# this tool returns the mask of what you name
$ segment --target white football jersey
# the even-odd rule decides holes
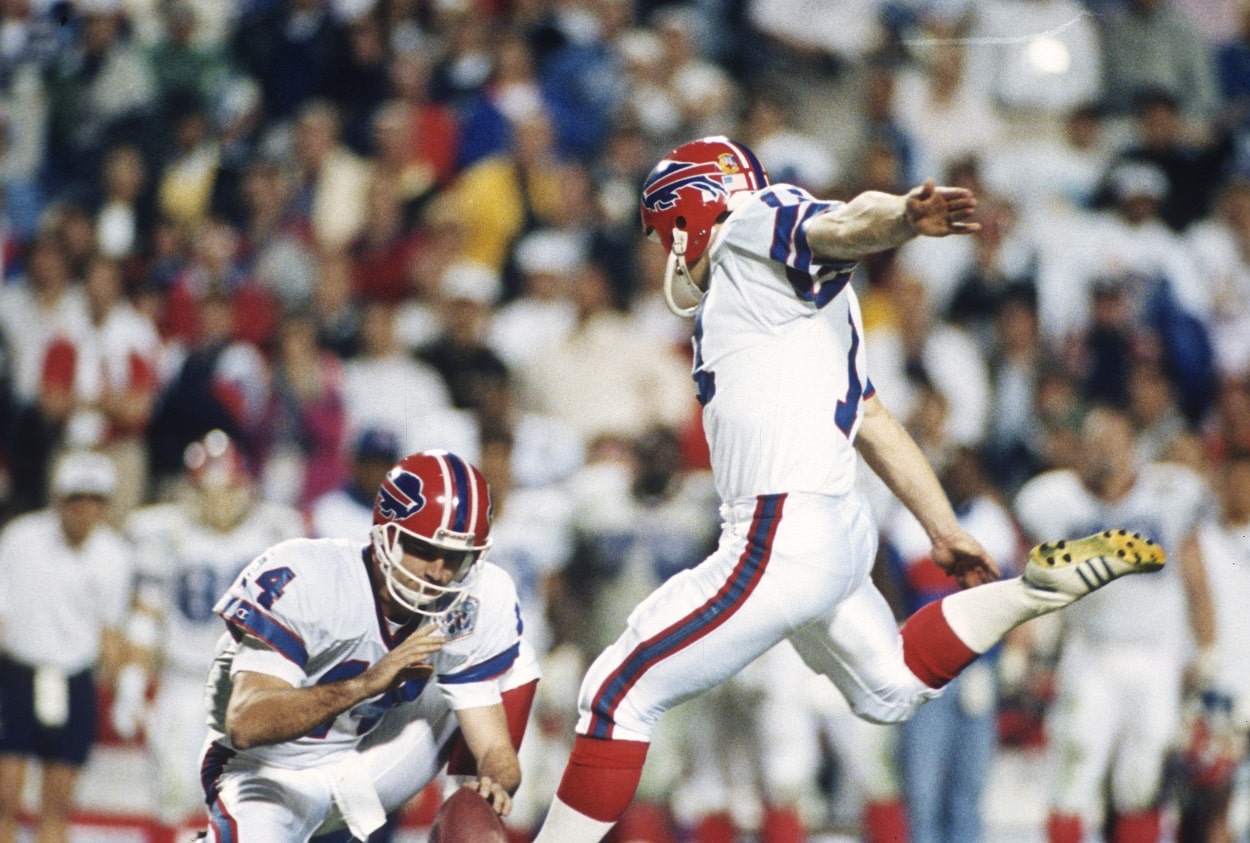
[[[244,567],[269,546],[304,534],[303,519],[296,510],[271,502],[252,503],[245,519],[229,532],[219,532],[201,523],[183,503],[158,504],[137,510],[128,518],[125,533],[136,549],[139,602],[158,611],[165,618],[159,641],[165,669],[202,678],[211,664],[222,627],[212,608]]]
[[[815,264],[805,235],[809,220],[841,204],[818,201],[805,191],[782,183],[748,195],[725,221],[710,248],[710,287],[697,312],[694,331],[694,374],[717,487],[722,500],[733,501],[771,493],[800,492],[840,495],[853,488],[856,460],[852,446],[862,414],[862,401],[874,392],[867,372],[860,307],[849,282],[854,263]]]
[[[363,498],[352,489],[340,488],[326,493],[314,500],[308,510],[311,536],[319,538],[343,538],[364,542],[371,533],[374,497]]]
[[[1236,715],[1244,728],[1250,728],[1250,659],[1245,658],[1250,649],[1250,612],[1245,611],[1250,604],[1250,532],[1246,525],[1230,526],[1212,519],[1202,524],[1198,533],[1205,568],[1215,608],[1216,640],[1219,655],[1217,684],[1234,693],[1237,706]]]
[[[234,675],[245,670],[278,676],[295,687],[310,687],[357,676],[427,621],[419,616],[400,628],[385,619],[374,597],[363,543],[337,539],[297,539],[276,545],[251,563],[214,608],[243,641],[224,635],[209,680],[210,725],[219,744],[231,746],[224,734],[225,713]],[[302,767],[354,747],[388,709],[431,692],[442,694],[453,711],[501,702],[496,678],[510,668],[520,652],[521,625],[515,587],[506,573],[494,565],[483,563],[468,595],[457,609],[437,620],[447,643],[430,658],[435,671],[431,680],[408,680],[401,687],[361,702],[308,735],[293,741],[246,750],[249,756],[284,767]],[[438,691],[427,689],[432,681]]]
[[[571,503],[567,494],[558,485],[545,488],[512,488],[503,502],[496,501],[491,530],[491,546],[487,557],[511,576],[517,590],[527,640],[539,654],[545,654],[550,646],[550,632],[545,617],[546,606],[545,579],[565,566],[571,552]]]
[[[1015,508],[1019,522],[1032,542],[1077,538],[1107,529],[1126,529],[1140,532],[1158,542],[1169,556],[1169,563],[1158,573],[1124,578],[1113,587],[1094,591],[1064,611],[1065,622],[1093,641],[1155,642],[1158,646],[1183,647],[1187,637],[1187,612],[1178,557],[1184,539],[1194,530],[1209,503],[1206,486],[1194,472],[1177,464],[1153,463],[1140,468],[1136,484],[1120,501],[1103,502],[1087,489],[1073,470],[1047,471],[1025,484],[1016,497]]]

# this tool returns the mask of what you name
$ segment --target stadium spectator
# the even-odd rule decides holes
[[[554,493],[592,452],[620,447],[618,438],[586,444],[572,426],[624,401],[595,399],[598,371],[574,388],[559,384],[565,419],[518,402],[514,379],[552,346],[568,348],[578,322],[581,264],[598,263],[609,275],[609,299],[625,326],[601,353],[618,370],[626,361],[689,360],[691,325],[669,313],[659,283],[664,255],[640,247],[637,194],[644,175],[676,131],[748,137],[774,179],[823,181],[796,173],[818,156],[844,164],[834,197],[872,188],[900,194],[927,176],[934,151],[951,160],[948,182],[975,189],[983,236],[876,255],[855,276],[866,325],[880,336],[908,321],[918,343],[970,328],[990,373],[983,397],[950,400],[952,372],[911,371],[915,420],[939,447],[950,422],[981,413],[986,423],[967,438],[1010,492],[1045,468],[1080,465],[1078,430],[1086,384],[1158,421],[1159,442],[1174,440],[1176,404],[1204,447],[1181,435],[1173,455],[1196,467],[1250,444],[1248,316],[1242,241],[1247,105],[1245,16],[1228,0],[908,0],[802,3],[791,0],[565,0],[509,3],[498,0],[0,0],[0,502],[4,514],[43,506],[57,431],[37,409],[46,345],[71,310],[80,336],[94,335],[83,290],[101,255],[119,261],[132,308],[161,329],[147,471],[119,468],[117,501],[146,486],[163,499],[176,487],[183,448],[215,425],[230,430],[262,476],[277,478],[289,460],[264,458],[258,432],[284,317],[312,315],[323,361],[351,368],[373,326],[365,302],[384,287],[400,358],[484,325],[486,346],[510,370],[475,369],[475,410],[440,407],[400,387],[344,398],[344,414],[387,417],[403,450],[444,446],[475,461],[510,437],[513,487]],[[499,295],[469,305],[462,290],[450,321],[440,288],[449,268],[466,259],[485,263],[499,279]],[[856,823],[854,793],[889,794],[888,781],[862,782],[844,764],[833,789],[841,795],[825,827]],[[550,608],[554,683],[584,667],[568,652],[567,605]],[[679,428],[685,466],[707,465],[708,453],[693,401]],[[553,686],[549,726],[559,729],[572,695]],[[788,105],[792,127],[767,107],[737,111],[762,97]],[[922,278],[933,309],[911,301],[908,277]],[[1204,63],[1219,67],[1214,100],[1202,80]],[[873,379],[902,378],[888,354]],[[1012,812],[1010,835],[1025,835],[1026,812]],[[1159,165],[1165,188],[1149,172],[1119,163]],[[53,264],[62,293],[41,288]],[[796,135],[818,139],[819,150],[791,142]],[[1101,52],[1106,73],[1090,82]]]
[[[1156,840],[1161,832],[1158,796],[1180,711],[1182,674],[1189,639],[1200,651],[1215,644],[1210,594],[1195,534],[1207,491],[1203,480],[1182,465],[1140,462],[1130,416],[1101,406],[1088,413],[1081,430],[1080,464],[1076,470],[1047,471],[1025,484],[1015,499],[1014,510],[1029,540],[1044,534],[1108,528],[1121,522],[1168,547],[1173,558],[1162,576],[1131,581],[1121,591],[1104,590],[1066,616],[1064,646],[1058,677],[1058,695],[1048,723],[1048,750],[1057,761],[1049,789],[1051,803],[1047,829],[1048,843],[1078,843],[1088,820],[1104,808],[1111,817],[1115,843]],[[1152,702],[1146,711],[1139,704],[1144,698]]]
[[[948,33],[937,31],[932,46],[925,46],[920,67],[900,73],[894,102],[895,114],[901,127],[915,140],[916,168],[920,173],[946,173],[955,161],[976,155],[981,149],[992,148],[1005,138],[1005,128],[1002,117],[995,111],[987,95],[976,87],[969,78],[967,66],[969,48],[957,38],[945,37]]]
[[[77,9],[81,34],[74,44],[59,53],[47,79],[47,95],[49,103],[49,171],[56,189],[88,189],[99,172],[103,151],[120,141],[144,142],[158,92],[147,59],[124,32],[121,0],[89,0]]]
[[[1194,677],[1193,687],[1201,710],[1189,733],[1184,736],[1183,759],[1187,793],[1177,833],[1178,839],[1208,841],[1235,840],[1239,831],[1230,811],[1234,798],[1245,795],[1247,785],[1244,776],[1250,734],[1250,671],[1239,655],[1250,642],[1250,618],[1240,605],[1250,585],[1246,581],[1250,552],[1244,539],[1250,529],[1250,452],[1240,451],[1228,455],[1218,466],[1214,481],[1218,499],[1218,510],[1205,516],[1197,534],[1215,609],[1216,650],[1209,654],[1205,672]]]
[[[1217,368],[1222,376],[1235,377],[1250,374],[1250,345],[1243,341],[1250,332],[1250,181],[1244,177],[1233,177],[1224,182],[1220,190],[1214,213],[1192,226],[1186,234],[1186,239],[1211,293],[1214,311],[1208,324]]]
[[[156,10],[163,30],[157,41],[147,47],[147,61],[152,70],[153,80],[162,109],[166,109],[173,99],[191,96],[208,103],[219,90],[228,72],[226,58],[218,45],[202,38],[200,28],[200,11],[195,4],[186,0],[175,0]]]
[[[462,409],[479,410],[483,400],[483,380],[507,377],[507,367],[485,341],[493,305],[499,296],[501,287],[497,273],[486,267],[466,262],[458,262],[445,268],[439,287],[443,330],[440,337],[418,349],[418,357],[439,372],[447,386],[453,406]]]
[[[114,462],[117,478],[112,500],[112,516],[118,524],[133,508],[146,501],[148,469],[145,436],[158,391],[159,337],[150,319],[136,311],[125,297],[120,265],[107,257],[97,257],[88,267],[85,285],[89,322],[78,330],[61,333],[48,345],[42,367],[39,406],[44,419],[56,430],[56,447],[99,450]]]
[[[323,264],[334,260],[329,256],[318,262],[311,240],[311,233],[301,222],[293,207],[295,185],[292,172],[277,161],[261,158],[249,162],[239,181],[241,217],[237,226],[242,236],[241,247],[243,268],[286,308],[306,307],[315,294],[316,277],[325,273]]]
[[[178,269],[165,295],[159,325],[163,337],[184,347],[195,342],[206,328],[200,320],[199,307],[205,297],[218,296],[228,301],[232,311],[232,330],[235,337],[258,348],[266,346],[272,339],[279,317],[278,303],[270,292],[248,273],[243,257],[239,233],[224,220],[206,219],[192,232],[189,259]]]
[[[518,295],[498,308],[490,327],[488,342],[509,367],[515,371],[527,364],[546,346],[564,338],[572,331],[576,317],[576,309],[571,300],[570,291],[573,275],[587,256],[584,242],[574,233],[545,229],[539,229],[526,235],[516,244],[513,259],[519,279]]]
[[[361,230],[347,248],[353,264],[352,274],[354,295],[359,300],[397,305],[412,294],[409,279],[413,259],[419,244],[419,237],[405,225],[400,183],[389,178],[390,174],[375,172],[368,187],[365,214]]]
[[[1135,106],[1135,142],[1121,152],[1120,160],[1144,162],[1158,167],[1167,179],[1167,190],[1160,209],[1160,217],[1175,231],[1182,232],[1197,220],[1209,214],[1219,183],[1226,175],[1235,151],[1233,136],[1219,127],[1212,136],[1205,135],[1195,140],[1187,136],[1181,108],[1182,100],[1170,93],[1160,90],[1144,90],[1138,96]]]
[[[874,349],[873,382],[878,385],[892,410],[905,420],[920,406],[919,396],[926,386],[933,388],[944,399],[949,415],[943,424],[942,437],[956,444],[976,445],[984,438],[989,404],[989,379],[985,360],[972,334],[937,317],[923,287],[914,279],[899,277],[890,292],[895,323],[865,330]]]
[[[37,404],[42,370],[48,347],[58,335],[75,335],[89,322],[87,300],[81,289],[73,283],[59,237],[47,232],[33,241],[26,259],[27,269],[23,281],[0,288],[0,333],[7,350],[13,400],[13,425],[10,431],[10,467],[13,473],[14,503],[18,511],[39,508],[46,502],[46,470],[55,434]]]
[[[1103,22],[1105,72],[1103,90],[1105,104],[1115,113],[1123,115],[1130,113],[1139,95],[1151,88],[1165,91],[1181,103],[1185,118],[1200,127],[1216,115],[1219,105],[1213,57],[1199,34],[1185,17],[1175,9],[1171,0],[1129,0],[1124,4],[1110,8]]]
[[[183,351],[159,396],[148,434],[150,458],[157,498],[163,500],[171,482],[182,472],[184,448],[214,429],[222,429],[247,452],[264,407],[267,381],[265,363],[257,348],[234,338],[234,309],[229,298],[213,292],[198,303],[196,314],[200,329],[193,343]]]
[[[428,170],[432,183],[442,186],[451,181],[459,154],[459,128],[453,112],[444,105],[432,100],[429,85],[431,69],[431,51],[428,47],[413,47],[397,50],[391,61],[391,84],[393,93],[407,108],[407,131],[408,155],[420,170]],[[402,4],[390,4],[397,7]]]
[[[96,739],[97,682],[111,683],[121,656],[121,630],[132,572],[131,550],[119,534],[106,524],[109,501],[116,485],[116,471],[106,456],[75,450],[61,457],[51,475],[51,506],[12,520],[0,533],[0,702],[5,714],[0,730],[0,841],[17,841],[25,780],[32,761],[41,766],[40,797],[35,831],[39,841],[66,843],[71,839],[70,817],[82,768]],[[46,599],[49,576],[59,583],[58,600]]]
[[[380,428],[366,428],[357,437],[352,447],[347,479],[337,488],[325,492],[313,500],[306,510],[310,536],[317,538],[354,538],[369,531],[372,524],[373,505],[377,490],[386,474],[399,458],[399,441],[393,432]]]
[[[335,107],[323,100],[314,100],[301,107],[295,124],[294,139],[294,155],[298,173],[295,208],[310,228],[315,242],[321,247],[338,248],[347,244],[359,233],[366,215],[369,174],[368,164],[341,143],[341,118]]]
[[[340,55],[325,92],[326,97],[337,105],[342,115],[343,137],[346,144],[358,153],[365,154],[371,148],[371,124],[373,116],[388,96],[390,85],[385,36],[377,16],[366,12],[357,15],[345,24],[339,49]]]
[[[634,332],[630,320],[613,306],[611,285],[603,267],[588,261],[572,275],[570,293],[578,315],[569,335],[546,346],[518,370],[519,395],[525,407],[553,416],[580,433],[587,445],[600,436],[635,437],[657,424],[680,427],[690,415],[693,402],[688,374],[682,358],[663,349],[656,350],[648,340]],[[567,388],[571,382],[582,385],[574,392]]]
[[[237,446],[219,429],[187,447],[181,479],[185,487],[177,501],[137,509],[126,522],[125,533],[134,549],[136,574],[125,631],[127,657],[119,673],[109,720],[120,737],[131,740],[143,731],[152,774],[146,781],[155,802],[157,817],[172,838],[179,823],[203,824],[203,789],[199,779],[200,755],[205,734],[204,681],[220,631],[219,619],[212,613],[213,604],[247,563],[274,543],[303,535],[303,521],[294,509],[262,498]],[[149,685],[156,688],[150,703],[146,697]]]
[[[282,121],[292,118],[308,100],[327,95],[333,76],[338,70],[338,60],[341,41],[341,25],[333,18],[328,0],[278,0],[272,3],[256,4],[249,14],[242,15],[232,34],[231,53],[242,69],[261,85],[265,112],[270,120]]]
[[[901,727],[900,754],[912,843],[977,843],[985,839],[983,801],[996,748],[997,682],[997,650],[952,681],[947,694],[931,703]],[[1022,540],[1011,515],[989,484],[978,453],[963,447],[955,451],[942,473],[943,485],[965,529],[978,538],[1004,571],[1013,571],[1022,555]],[[957,586],[928,559],[928,543],[921,526],[900,506],[883,524],[883,538],[903,602],[904,617],[933,600],[953,592]]]
[[[106,155],[103,167],[103,193],[96,207],[95,224],[95,240],[101,253],[107,257],[124,260],[135,255],[146,245],[143,241],[144,234],[151,229],[155,211],[148,189],[148,171],[141,150],[134,144],[114,146]]]
[[[352,435],[368,427],[380,427],[397,432],[403,444],[409,430],[420,416],[450,405],[450,393],[437,371],[412,357],[399,345],[395,331],[395,310],[393,306],[374,302],[364,308],[361,325],[362,353],[345,364],[344,398],[348,416],[348,428]]]
[[[294,312],[286,316],[279,327],[269,378],[268,400],[257,429],[255,452],[262,465],[261,479],[264,498],[303,509],[319,496],[338,486],[347,475],[346,454],[347,421],[343,365],[335,355],[319,347],[315,322],[307,313]]]
[[[995,103],[1013,117],[1057,117],[1085,103],[1099,100],[1102,84],[1102,48],[1101,35],[1095,20],[1077,0],[989,0],[975,4],[968,36],[976,47],[969,51],[969,77],[973,84],[986,88]]]

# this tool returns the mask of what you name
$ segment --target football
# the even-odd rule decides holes
[[[441,805],[434,818],[428,843],[508,843],[504,827],[488,801],[473,789],[461,786]]]

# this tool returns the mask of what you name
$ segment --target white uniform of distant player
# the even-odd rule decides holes
[[[160,675],[156,698],[148,717],[147,742],[154,761],[161,819],[171,823],[203,807],[203,791],[199,779],[199,756],[205,729],[204,684],[222,629],[213,609],[215,603],[250,561],[273,544],[303,535],[303,520],[297,511],[278,504],[259,502],[251,504],[241,523],[227,531],[217,531],[202,523],[185,504],[159,504],[135,511],[127,522],[126,532],[136,549],[138,568],[137,601],[163,619],[157,640]]]
[[[1148,809],[1158,793],[1165,755],[1175,735],[1180,715],[1181,679],[1188,633],[1186,599],[1179,565],[1169,565],[1151,577],[1130,577],[1113,588],[1097,590],[1066,610],[1064,647],[1059,669],[1059,694],[1047,726],[1061,761],[1053,805],[1061,814],[1096,816],[1105,776],[1110,775],[1113,806],[1120,812]],[[1014,504],[1019,522],[1030,539],[1055,535],[1078,535],[1118,527],[1142,533],[1176,554],[1199,522],[1206,500],[1206,487],[1198,476],[1182,466],[1162,463],[1142,466],[1132,489],[1121,500],[1108,504],[1090,493],[1073,470],[1057,470],[1040,475],[1022,487]]]
[[[503,570],[484,562],[464,603],[437,621],[447,643],[430,658],[435,674],[428,680],[410,680],[394,690],[354,706],[317,731],[296,740],[236,752],[224,733],[226,707],[235,674],[248,670],[272,675],[300,688],[357,676],[428,619],[417,617],[401,628],[386,620],[377,606],[362,542],[326,539],[289,541],[268,550],[244,571],[214,609],[236,630],[246,634],[239,640],[224,636],[209,680],[210,742],[204,758],[203,779],[210,801],[210,840],[243,840],[306,841],[321,824],[345,822],[358,836],[381,825],[386,811],[394,810],[435,775],[442,762],[438,752],[456,731],[455,710],[499,704],[502,691],[538,678],[533,653],[522,642],[515,588]]]
[[[509,574],[516,588],[526,641],[544,661],[551,645],[551,633],[546,616],[545,580],[567,563],[571,549],[569,517],[571,508],[568,494],[559,485],[541,488],[511,487],[503,499],[496,498],[491,530],[492,544],[488,559]],[[555,788],[567,753],[568,729],[554,735],[537,726],[527,730],[519,755],[524,774],[521,785],[514,797],[508,824],[521,828],[537,824]],[[542,697],[536,701],[533,722],[543,716],[544,703]],[[569,694],[559,700],[567,705],[575,702],[575,695]],[[539,691],[549,682],[545,677]],[[544,663],[544,677],[550,674]]]
[[[357,538],[367,536],[372,526],[373,512],[373,498],[364,496],[344,487],[330,491],[316,499],[309,508],[309,531],[311,536],[321,538]]]
[[[717,551],[697,568],[677,574],[633,611],[627,632],[593,664],[582,687],[579,734],[646,742],[661,711],[727,678],[787,636],[810,667],[830,677],[861,716],[878,721],[899,721],[939,691],[923,684],[904,664],[896,621],[869,577],[878,535],[867,502],[855,489],[856,454],[851,445],[862,415],[862,400],[874,392],[867,375],[858,300],[848,285],[851,264],[814,265],[802,223],[835,206],[789,185],[775,185],[742,197],[709,248],[711,277],[695,322],[695,374],[725,524]]]

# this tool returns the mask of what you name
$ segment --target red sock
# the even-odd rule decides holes
[[[887,801],[869,801],[864,807],[862,819],[865,843],[908,843],[910,835],[905,807],[901,799]]]
[[[762,843],[805,843],[807,837],[804,824],[797,810],[792,807],[766,807],[764,814],[760,838]]]
[[[914,675],[931,688],[942,688],[979,655],[956,636],[943,615],[940,600],[924,606],[908,618],[901,630],[905,663]]]
[[[735,843],[737,836],[736,828],[730,816],[724,812],[717,812],[703,816],[694,828],[691,839],[693,843]]]
[[[1083,835],[1082,822],[1079,816],[1072,815],[1050,814],[1047,825],[1047,843],[1081,843]]]
[[[631,843],[676,843],[672,822],[667,811],[663,806],[649,802],[637,802],[628,806],[617,825],[610,834],[608,841],[627,841]]]
[[[576,811],[600,822],[617,822],[632,799],[639,782],[648,747],[646,742],[596,739],[578,735],[561,781],[557,794],[561,801]]]
[[[1120,814],[1116,817],[1112,837],[1112,843],[1158,843],[1161,832],[1161,818],[1159,812],[1154,810]]]

